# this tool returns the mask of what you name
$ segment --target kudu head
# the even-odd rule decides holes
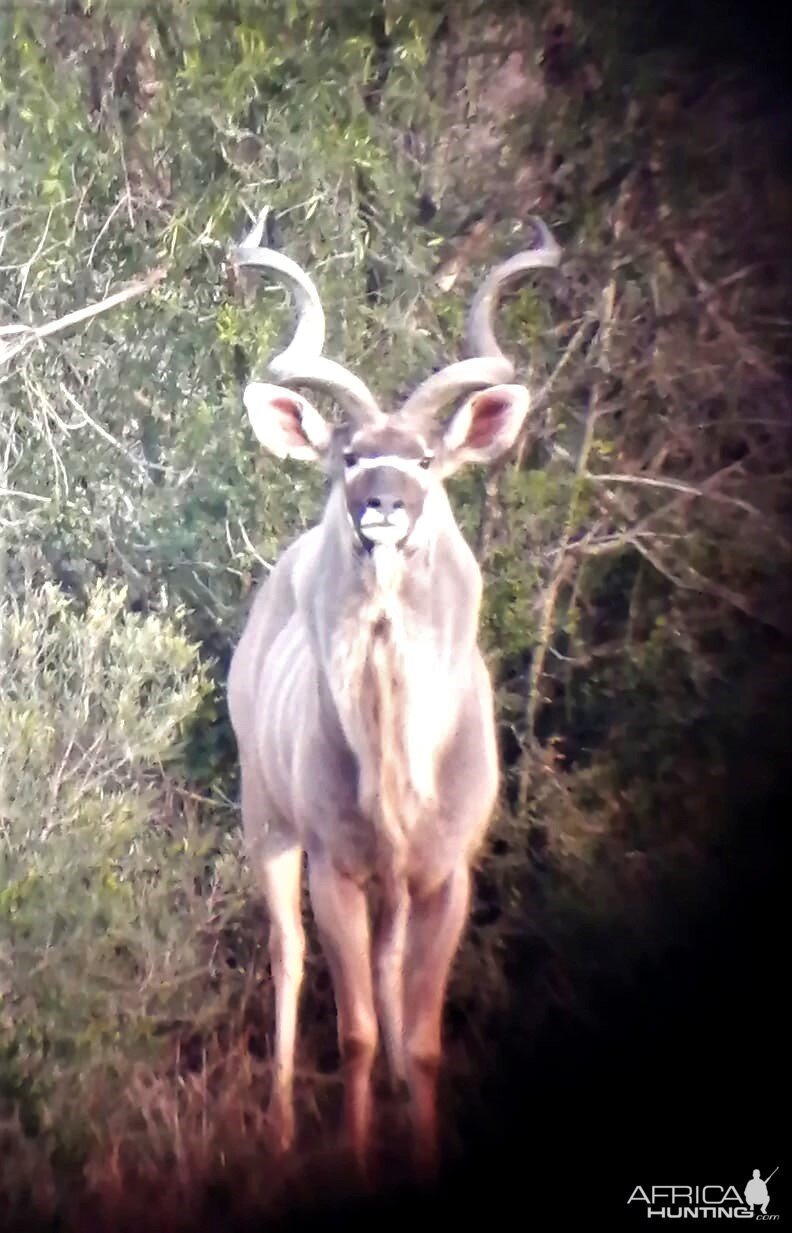
[[[343,492],[356,551],[364,553],[385,542],[408,553],[422,542],[426,520],[421,518],[432,492],[463,463],[488,463],[513,446],[529,407],[530,395],[522,385],[513,384],[514,364],[501,352],[493,332],[493,315],[501,294],[535,268],[557,266],[562,252],[543,222],[534,218],[540,246],[517,254],[491,271],[474,298],[467,325],[466,350],[470,358],[453,363],[427,378],[398,410],[385,414],[365,384],[346,368],[322,356],[326,323],[317,289],[301,267],[280,253],[260,246],[267,215],[266,209],[243,241],[231,253],[236,265],[270,271],[294,291],[300,312],[292,343],[268,365],[279,385],[251,382],[242,395],[254,432],[262,444],[276,456],[320,463]],[[347,411],[344,423],[331,426],[295,387],[312,387],[331,395]],[[468,395],[448,421],[440,421],[440,410]]]

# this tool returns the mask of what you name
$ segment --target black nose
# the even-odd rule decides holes
[[[381,511],[383,517],[387,518],[394,512],[398,510],[404,509],[404,501],[400,498],[393,497],[386,495],[369,497],[366,503],[367,508],[375,509]]]

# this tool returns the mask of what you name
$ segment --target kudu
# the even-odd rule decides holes
[[[237,265],[270,271],[294,291],[300,311],[293,342],[268,367],[280,384],[250,383],[242,395],[254,433],[276,457],[321,463],[332,483],[323,518],[285,551],[257,594],[230,669],[229,706],[240,755],[242,816],[248,851],[268,905],[276,1022],[272,1115],[282,1149],[292,1144],[294,1051],[304,950],[300,902],[302,855],[306,852],[311,905],[332,978],[344,1080],[346,1126],[355,1155],[365,1168],[370,1146],[372,1069],[380,1024],[392,1078],[406,1081],[417,1164],[431,1173],[437,1160],[436,1089],[441,1053],[441,1023],[448,975],[468,914],[472,863],[493,811],[499,780],[492,687],[476,638],[483,578],[454,518],[442,481],[465,463],[486,463],[513,446],[529,406],[529,391],[513,382],[514,368],[496,343],[491,320],[501,292],[534,268],[558,265],[561,251],[543,223],[535,219],[540,245],[497,266],[474,297],[467,334],[468,357],[427,378],[397,411],[386,415],[361,379],[323,356],[324,316],[314,283],[295,262],[261,245],[263,215],[231,256]],[[296,386],[329,393],[347,411],[345,424],[330,426]],[[380,908],[372,933],[368,891],[376,883]],[[446,424],[437,419],[440,409],[467,396]]]

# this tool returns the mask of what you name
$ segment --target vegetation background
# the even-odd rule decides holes
[[[242,412],[241,384],[265,365],[290,317],[282,290],[238,284],[227,251],[265,202],[274,208],[284,248],[313,272],[329,312],[328,353],[367,376],[386,400],[458,354],[466,306],[484,269],[530,240],[529,214],[542,214],[565,248],[563,269],[539,275],[504,307],[502,331],[538,399],[517,453],[495,473],[459,476],[451,496],[487,578],[482,638],[496,679],[504,774],[501,807],[477,875],[475,908],[448,1006],[444,1112],[452,1164],[516,1154],[516,1188],[533,1212],[551,1177],[595,1177],[587,1202],[615,1227],[630,1186],[681,1160],[681,1183],[712,1147],[721,1169],[755,1167],[745,1151],[775,1151],[755,1085],[771,1083],[782,1054],[775,999],[782,894],[777,854],[787,796],[786,700],[790,689],[789,110],[772,41],[725,7],[714,24],[701,6],[366,0],[322,5],[321,0],[2,0],[0,7],[0,940],[0,1224],[68,1229],[184,1228],[328,1202],[338,1164],[332,1147],[339,1092],[328,977],[313,942],[298,1081],[304,1152],[289,1174],[272,1161],[263,1112],[268,1083],[270,1012],[263,915],[242,854],[223,678],[253,588],[282,547],[317,516],[322,489],[310,470],[260,457]],[[118,306],[69,326],[60,319],[121,290]]]

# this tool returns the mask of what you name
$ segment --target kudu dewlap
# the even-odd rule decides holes
[[[419,1168],[431,1170],[437,1153],[436,1088],[445,987],[469,909],[470,866],[488,825],[497,794],[498,769],[492,687],[477,641],[482,581],[480,569],[455,520],[442,482],[462,465],[491,462],[514,444],[529,407],[529,395],[495,341],[492,319],[501,290],[537,267],[558,265],[561,252],[542,222],[536,222],[540,246],[517,255],[488,275],[474,301],[467,333],[469,357],[430,376],[396,412],[385,415],[363,380],[322,355],[325,316],[313,281],[294,261],[260,246],[264,214],[232,255],[238,265],[269,271],[293,290],[299,311],[293,341],[268,367],[279,384],[252,382],[243,392],[255,436],[277,458],[319,463],[331,478],[330,494],[320,521],[287,548],[257,594],[229,671],[229,705],[240,754],[243,824],[251,860],[267,901],[276,1013],[272,1105],[273,1128],[281,1148],[290,1148],[294,1134],[292,1090],[296,1025],[304,946],[299,894],[303,855],[307,854],[310,900],[333,981],[345,1088],[345,1126],[355,1157],[365,1169],[371,1149],[371,1071],[380,1031],[393,1077],[407,1081],[413,1144]],[[330,393],[344,410],[344,422],[330,425],[297,387]],[[366,888],[374,877],[379,885],[379,911],[372,929]],[[460,404],[445,424],[437,413],[454,400]]]

